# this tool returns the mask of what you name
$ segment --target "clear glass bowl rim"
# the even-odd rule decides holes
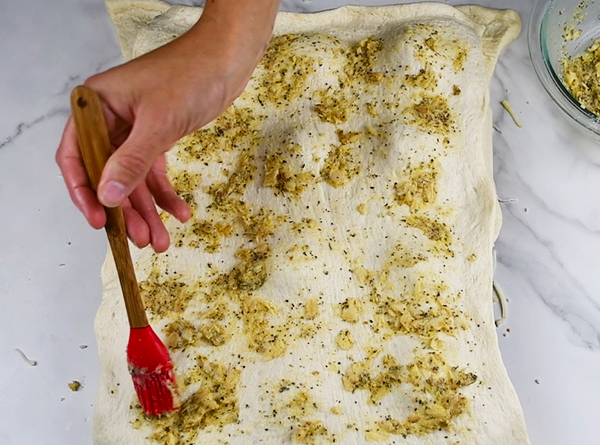
[[[528,32],[528,43],[530,56],[534,69],[544,88],[556,104],[575,122],[600,136],[600,118],[588,110],[582,107],[566,88],[561,79],[552,66],[549,57],[545,36],[549,11],[551,11],[551,7],[556,7],[557,0],[537,0],[531,15]]]

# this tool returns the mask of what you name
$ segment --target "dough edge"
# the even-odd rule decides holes
[[[274,34],[296,32],[323,27],[335,20],[336,23],[351,26],[361,20],[373,20],[413,17],[420,17],[424,10],[428,16],[442,15],[450,16],[479,30],[487,60],[486,69],[490,78],[500,51],[520,33],[520,19],[514,11],[499,11],[471,5],[456,7],[432,3],[413,4],[381,7],[347,6],[334,10],[311,14],[279,13]],[[103,407],[104,396],[103,391],[108,391],[111,374],[121,368],[123,360],[113,362],[114,352],[108,352],[106,345],[113,351],[117,348],[115,337],[110,331],[128,331],[121,300],[108,306],[104,298],[96,319],[96,330],[102,366],[94,419],[94,444],[99,445],[136,445],[148,442],[139,440],[139,435],[130,434],[131,427],[121,419],[126,419],[129,405]],[[148,42],[147,27],[153,23],[171,20],[173,16],[185,16],[187,24],[194,23],[200,12],[199,8],[172,6],[158,0],[107,0],[106,5],[112,19],[125,59],[129,60],[142,54],[149,43],[156,47],[156,42]],[[488,102],[486,114],[486,127],[482,129],[482,157],[489,174],[489,183],[485,185],[485,192],[496,197],[492,176],[492,120],[491,109]],[[506,408],[513,423],[512,437],[504,436],[505,441],[512,439],[512,443],[529,444],[523,421],[523,416],[515,394],[507,397],[517,404]],[[113,293],[121,295],[110,250],[102,269],[102,279],[105,295]],[[501,215],[498,203],[494,199],[494,207],[490,209],[491,219],[490,235],[492,243],[497,237],[501,223]],[[498,353],[490,362],[499,381],[510,381]],[[498,349],[497,336],[481,340]],[[125,355],[126,338],[118,338],[119,346]],[[514,391],[509,382],[509,388],[499,386],[509,392]]]

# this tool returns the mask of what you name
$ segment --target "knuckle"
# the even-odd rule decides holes
[[[148,111],[148,121],[152,123],[151,135],[153,135],[153,139],[160,143],[164,139],[169,139],[173,130],[179,126],[177,116],[174,110],[162,109],[158,105],[155,109]]]
[[[146,173],[149,167],[148,162],[148,155],[143,147],[136,146],[132,147],[130,146],[126,152],[120,153],[118,162],[123,172],[130,177],[137,177]]]
[[[99,86],[101,82],[102,75],[100,74],[95,74],[86,79],[83,83],[84,86],[94,89],[94,88]]]

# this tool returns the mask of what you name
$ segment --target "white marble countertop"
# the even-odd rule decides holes
[[[99,367],[92,324],[101,293],[99,270],[107,248],[104,233],[91,230],[71,203],[53,158],[68,111],[68,92],[87,77],[122,61],[113,31],[101,0],[21,0],[0,2],[0,201],[2,205],[0,224],[0,440],[2,445],[78,445],[91,443],[91,421]],[[498,260],[496,279],[510,300],[508,320],[498,331],[503,356],[522,403],[532,445],[599,444],[597,429],[600,395],[600,305],[600,147],[582,137],[563,119],[538,82],[530,63],[525,32],[502,54],[491,88],[495,127],[495,173],[499,196],[509,201],[502,204],[505,222],[497,244]],[[533,2],[529,0],[477,0],[481,5],[517,9],[526,28]],[[302,10],[334,7],[345,0],[315,0],[310,3],[296,2]],[[524,126],[519,129],[499,104],[507,98]],[[73,393],[66,385],[74,379],[84,383],[81,390]],[[19,348],[38,365],[30,367],[14,349]],[[293,2],[283,2],[289,10]]]

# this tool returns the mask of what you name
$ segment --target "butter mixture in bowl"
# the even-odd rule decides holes
[[[600,141],[600,21],[600,1],[586,0],[578,2],[570,0],[538,0],[534,8],[529,28],[529,50],[535,71],[547,92],[575,127],[593,140]]]

